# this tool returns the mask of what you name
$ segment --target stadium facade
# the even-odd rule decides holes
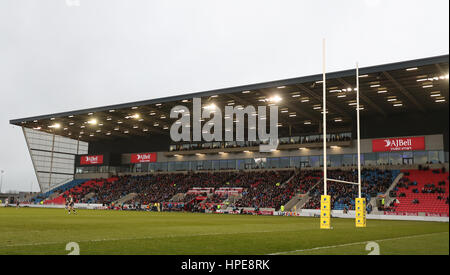
[[[77,178],[106,178],[114,174],[129,173],[171,172],[269,169],[316,168],[323,166],[321,134],[322,130],[322,75],[308,76],[244,86],[122,104],[12,120],[9,122],[22,128],[41,190],[45,192]],[[364,68],[360,68],[361,126],[361,149],[363,166],[410,166],[433,163],[448,163],[449,118],[448,107],[449,83],[449,55],[441,56]],[[258,152],[259,142],[171,142],[170,129],[175,120],[170,118],[170,110],[177,105],[189,106],[194,98],[201,98],[204,105],[213,104],[222,109],[226,106],[254,106],[271,103],[267,99],[275,95],[280,98],[279,107],[279,148],[269,153]],[[328,135],[329,156],[327,165],[331,167],[355,166],[357,162],[356,151],[356,120],[355,69],[327,74]]]

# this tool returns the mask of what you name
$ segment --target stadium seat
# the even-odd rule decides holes
[[[397,192],[397,198],[398,202],[394,206],[394,211],[397,213],[419,213],[443,215],[449,216],[449,206],[448,202],[449,192],[449,173],[436,172],[436,170],[404,170],[405,175],[399,183],[399,187]],[[414,203],[414,200],[418,200],[418,203]],[[417,189],[418,193],[412,192]],[[404,196],[398,196],[400,194],[404,194]],[[421,191],[423,190],[427,191],[424,193]],[[441,199],[437,199],[440,195]],[[440,193],[436,191],[439,189]]]

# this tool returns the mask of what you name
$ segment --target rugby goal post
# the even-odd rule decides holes
[[[327,186],[328,182],[333,182],[356,185],[358,186],[358,198],[355,199],[355,227],[366,227],[366,202],[365,198],[362,198],[361,191],[361,158],[360,135],[360,106],[359,95],[360,91],[359,78],[359,64],[356,62],[356,102],[357,124],[357,158],[358,178],[358,182],[352,182],[328,178],[327,173],[327,119],[326,96],[327,91],[326,80],[326,40],[323,38],[323,80],[322,84],[323,88],[323,124],[323,171],[324,193],[321,197],[321,202],[320,229],[331,229],[331,197],[327,193]]]

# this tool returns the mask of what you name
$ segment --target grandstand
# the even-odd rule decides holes
[[[392,204],[393,211],[399,213],[412,214],[416,214],[419,212],[441,215],[448,215],[449,203],[449,173],[444,170],[430,170],[404,170],[404,176],[396,189],[395,195],[396,199]]]
[[[321,105],[322,75],[309,76],[205,92],[12,120],[9,123],[22,128],[42,193],[23,203],[51,205],[61,205],[70,193],[79,204],[91,204],[112,209],[146,209],[147,205],[161,204],[163,211],[180,211],[199,212],[222,211],[273,214],[281,210],[292,213],[301,213],[304,209],[315,210],[320,208],[320,196],[323,192],[323,173]],[[361,132],[362,196],[367,199],[369,212],[375,214],[396,215],[435,215],[449,217],[448,144],[448,128],[449,56],[441,56],[364,68],[360,68]],[[222,110],[227,106],[270,106],[275,104],[279,106],[279,147],[271,152],[259,152],[260,141],[173,142],[170,137],[170,128],[176,120],[169,117],[171,109],[176,106],[191,106],[193,98],[201,98],[204,107],[214,106]],[[326,139],[329,146],[327,164],[329,178],[353,182],[357,181],[356,163],[355,70],[328,73],[327,80],[328,132]],[[353,210],[358,193],[357,186],[329,183],[328,190],[334,210],[344,212]]]

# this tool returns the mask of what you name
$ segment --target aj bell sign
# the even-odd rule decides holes
[[[87,155],[85,156],[81,156],[80,161],[80,165],[94,165],[103,164],[103,155]]]
[[[156,162],[157,160],[157,154],[155,153],[140,153],[138,154],[133,154],[132,153],[130,162],[133,163],[141,163]]]
[[[408,137],[406,138],[398,138],[382,139],[378,139],[372,140],[372,144],[373,152],[379,152],[402,151],[425,150],[425,137]]]

